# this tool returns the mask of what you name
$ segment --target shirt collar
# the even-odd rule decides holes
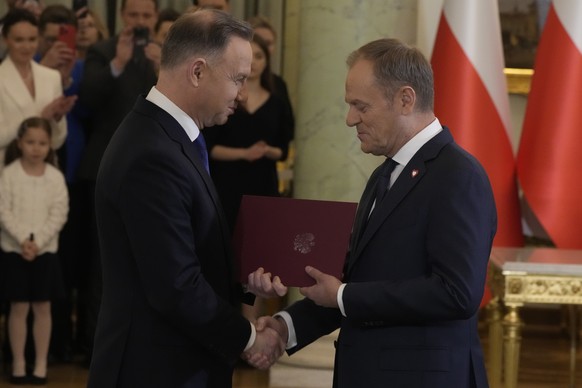
[[[399,165],[405,166],[412,158],[417,153],[420,148],[435,136],[442,131],[442,127],[438,119],[436,117],[432,122],[418,133],[411,139],[391,158],[400,164]]]
[[[174,103],[157,89],[154,85],[145,99],[161,108],[173,117],[181,126],[184,130],[191,141],[194,141],[200,135],[200,131],[193,119],[189,116]]]

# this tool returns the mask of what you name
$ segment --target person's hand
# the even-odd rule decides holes
[[[287,292],[287,287],[283,285],[278,275],[273,278],[271,273],[265,273],[263,268],[261,267],[255,271],[248,275],[248,279],[247,290],[257,296],[265,298],[271,298],[279,296],[279,297],[284,296]]]
[[[20,8],[25,9],[34,14],[36,18],[38,18],[42,12],[43,8],[44,8],[42,4],[38,1],[17,0],[14,5],[15,8]]]
[[[38,255],[39,249],[35,241],[30,241],[30,249],[34,256],[36,257]]]
[[[62,117],[68,113],[73,107],[77,99],[76,95],[71,96],[60,96],[56,98],[44,107],[41,113],[41,117],[50,120],[60,121]]]
[[[306,273],[316,281],[315,285],[308,287],[300,287],[300,293],[320,306],[334,308],[338,308],[337,297],[337,293],[339,288],[342,284],[340,280],[330,275],[324,273],[308,265],[305,269]]]
[[[27,240],[23,241],[21,245],[22,252],[22,256],[25,260],[29,261],[33,261],[36,257],[38,253],[38,248],[34,242],[27,239]]]
[[[283,153],[282,152],[281,148],[268,145],[267,145],[264,156],[268,158],[269,159],[277,161],[281,158]]]
[[[266,152],[267,152],[268,146],[264,141],[259,141],[254,144],[246,149],[244,153],[244,159],[250,162],[256,161],[257,160],[263,158]]]
[[[56,40],[41,59],[40,64],[60,71],[63,79],[69,79],[75,60],[75,52],[70,48],[63,41]]]
[[[275,363],[283,353],[285,349],[285,344],[282,339],[276,331],[268,327],[264,327],[259,331],[257,328],[257,334],[255,342],[252,347],[242,354],[241,357],[247,361],[251,365],[261,370],[265,370]]]
[[[27,249],[23,249],[22,252],[21,256],[27,261],[34,261],[34,260],[36,257],[33,252]]]
[[[285,322],[281,317],[264,316],[257,319],[255,323],[255,327],[257,331],[261,331],[266,328],[270,328],[276,331],[282,339],[284,343],[288,343],[288,330],[287,326]]]
[[[62,115],[64,115],[70,112],[78,98],[75,94],[70,96],[63,96],[61,102],[58,106],[58,110],[57,112]]]
[[[161,46],[158,44],[154,42],[149,42],[144,48],[144,53],[146,58],[150,60],[153,63],[156,73],[159,71],[161,59]]]
[[[121,32],[119,36],[116,48],[116,54],[112,61],[113,65],[117,71],[122,72],[127,64],[131,59],[133,55],[134,46],[133,37],[133,27],[125,27]]]
[[[80,20],[85,19],[86,16],[88,11],[88,7],[86,6],[84,6],[82,7],[76,11],[75,10],[75,14],[77,18],[79,21],[80,23]]]

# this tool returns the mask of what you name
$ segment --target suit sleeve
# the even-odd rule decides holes
[[[119,201],[121,216],[125,225],[139,275],[148,302],[152,308],[185,335],[217,355],[232,363],[237,359],[247,343],[251,333],[250,323],[227,301],[217,294],[205,277],[205,272],[227,258],[222,247],[226,244],[212,225],[219,225],[209,214],[216,217],[216,213],[209,202],[205,186],[197,175],[192,165],[185,165],[178,156],[160,152],[154,155],[150,152],[137,160],[121,189]],[[198,246],[208,239],[218,239],[213,243],[217,248],[211,257],[199,257],[200,251],[209,252]],[[231,282],[228,271],[222,275],[225,283]]]
[[[95,110],[100,112],[101,105],[109,98],[113,98],[112,94],[115,90],[114,86],[117,81],[111,72],[110,62],[115,54],[115,45],[112,52],[107,44],[114,44],[113,42],[105,41],[91,46],[88,50],[85,61],[84,70],[80,85],[79,94],[79,101],[91,111]]]
[[[51,140],[51,145],[54,150],[59,149],[64,143],[66,139],[68,129],[68,125],[66,115],[65,115],[58,121],[51,120],[52,131]],[[56,72],[56,73],[53,79],[52,78],[52,83],[54,98],[57,98],[63,95],[62,82],[60,73]]]
[[[339,328],[341,320],[341,314],[339,309],[325,308],[318,305],[306,298],[293,304],[284,310],[290,314],[293,321],[298,344],[287,351],[290,356],[319,338],[330,333]]]

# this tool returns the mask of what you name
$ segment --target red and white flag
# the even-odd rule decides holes
[[[511,143],[509,103],[505,76],[500,24],[497,0],[445,0],[432,53],[431,63],[433,67],[435,83],[435,113],[443,125],[449,127],[457,143],[477,158],[485,168],[492,185],[498,213],[498,229],[494,242],[494,246],[523,246],[523,238],[517,186],[515,160]]]
[[[536,217],[557,247],[576,249],[582,248],[582,184],[580,172],[582,145],[582,0],[554,0],[550,8],[537,51],[531,88],[528,99],[518,155],[518,175],[525,198]]]

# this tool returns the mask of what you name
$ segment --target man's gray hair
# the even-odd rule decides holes
[[[250,25],[246,22],[239,20],[224,12],[211,9],[206,9],[184,14],[173,23],[162,46],[161,68],[172,69],[192,57],[197,56],[204,57],[209,61],[218,59],[223,53],[232,37],[236,36],[248,41],[252,41],[253,31]]]
[[[347,63],[350,68],[361,58],[373,62],[374,74],[379,83],[379,86],[385,88],[387,98],[392,99],[401,86],[410,86],[415,92],[417,96],[417,110],[423,112],[432,111],[434,107],[434,83],[431,65],[420,51],[395,39],[378,39],[363,46],[351,53],[347,59]]]

